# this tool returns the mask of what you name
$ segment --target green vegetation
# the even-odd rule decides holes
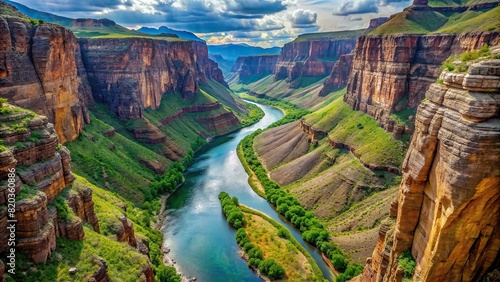
[[[391,18],[388,22],[370,32],[370,34],[380,35],[387,34],[418,34],[441,33],[461,33],[475,31],[485,31],[500,30],[500,6],[489,10],[468,10],[461,13],[457,12],[424,10],[407,9]],[[431,6],[457,6],[457,1],[435,1],[430,3]],[[471,5],[472,1],[459,3],[459,5]]]
[[[240,206],[240,209],[246,214],[254,215],[259,217],[266,221],[278,230],[277,231],[276,235],[281,238],[288,240],[294,247],[304,255],[309,263],[312,267],[312,272],[314,276],[313,280],[320,281],[324,280],[323,275],[321,271],[311,255],[305,249],[290,233],[285,227],[280,224],[263,213],[245,206]],[[292,249],[291,247],[287,245],[287,250]],[[280,256],[277,253],[276,257]],[[293,275],[290,272],[289,275]]]
[[[227,219],[227,222],[233,227],[237,229],[242,228],[245,224],[245,219],[243,214],[238,207],[238,200],[236,197],[230,198],[227,192],[221,192],[218,196],[220,202],[222,207],[223,212]]]
[[[239,94],[242,98],[258,102],[264,104],[268,105],[273,106],[280,109],[285,112],[285,116],[281,119],[272,124],[267,128],[271,128],[286,124],[297,120],[310,113],[308,110],[302,109],[295,105],[289,102],[273,98],[267,98],[265,99],[259,98],[245,94]]]
[[[263,110],[259,107],[253,104],[248,103],[250,104],[248,104],[249,111],[248,118],[242,120],[241,123],[243,127],[246,127],[256,123],[264,116],[264,114]]]
[[[241,144],[245,160],[253,171],[264,188],[266,196],[269,202],[275,206],[277,211],[283,215],[301,231],[304,240],[316,246],[332,260],[333,255],[345,256],[338,246],[334,243],[330,241],[329,234],[319,220],[314,217],[314,213],[310,211],[306,211],[295,197],[284,190],[280,189],[279,185],[268,177],[267,173],[255,154],[253,147],[253,139],[263,131],[258,130],[242,139]]]
[[[387,165],[395,167],[399,167],[403,160],[406,148],[402,141],[395,139],[388,133],[384,129],[379,127],[377,121],[370,116],[359,111],[353,111],[343,100],[340,95],[338,98],[328,105],[317,111],[304,117],[307,124],[315,128],[329,133],[329,137],[334,141],[343,143],[355,148],[356,155],[365,163],[381,165]],[[403,110],[395,113],[393,118],[402,123],[407,124],[409,115],[414,114],[412,110]]]
[[[470,65],[476,62],[483,60],[489,59],[493,59],[494,57],[491,52],[490,47],[486,44],[479,49],[474,51],[467,51],[461,54],[454,56],[450,57],[441,65],[440,69],[445,70],[449,72],[456,72],[463,73],[467,71]],[[438,81],[439,84],[439,78]]]
[[[171,193],[176,190],[179,184],[180,184],[184,181],[183,172],[185,168],[181,163],[175,163],[172,168],[168,171],[160,178],[160,177],[155,181],[151,182],[150,189],[145,191],[145,199],[149,202],[156,198],[160,195],[166,193]],[[188,162],[190,161],[190,157],[187,161]]]
[[[76,179],[71,188],[74,192],[87,187],[92,188],[93,193],[94,209],[99,220],[101,234],[112,238],[117,232],[122,224],[118,219],[118,216],[125,215],[130,220],[134,223],[134,230],[137,238],[146,238],[149,243],[149,256],[154,268],[156,281],[161,281],[180,282],[180,276],[176,273],[174,268],[163,265],[163,255],[161,251],[162,240],[162,236],[161,232],[153,228],[150,224],[157,219],[153,216],[158,215],[160,208],[160,203],[155,201],[147,202],[140,208],[125,199],[120,195],[105,190],[92,184],[80,176],[76,175]],[[115,267],[108,261],[109,268]],[[124,214],[123,207],[126,207],[126,213]],[[121,280],[124,281],[134,281],[132,280]],[[137,266],[130,266],[137,268]]]
[[[398,259],[398,264],[404,271],[404,277],[406,278],[410,278],[413,276],[415,269],[416,263],[412,255],[411,254],[410,250],[406,250],[406,251],[402,253]]]
[[[302,108],[309,109],[314,107],[328,99],[328,95],[324,96],[319,96],[318,93],[322,87],[326,76],[313,76],[309,77],[305,76],[297,78],[293,82],[288,82],[284,79],[276,81],[274,75],[269,75],[264,77],[257,77],[253,80],[248,79],[245,81],[235,79],[229,80],[229,84],[233,90],[244,97],[242,94],[250,90],[254,93],[260,94],[257,97],[268,99],[277,99],[290,102]],[[337,60],[337,58],[331,58],[331,60]]]

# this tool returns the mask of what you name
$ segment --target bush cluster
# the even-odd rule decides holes
[[[444,62],[440,68],[442,70],[452,71],[465,72],[468,70],[469,66],[467,63],[471,61],[474,61],[482,57],[486,57],[491,56],[491,52],[490,47],[486,44],[484,44],[483,47],[478,50],[474,51],[467,51],[463,53],[449,58]]]
[[[150,189],[145,191],[145,197],[146,201],[150,201],[154,199],[159,195],[163,193],[169,192],[173,192],[179,184],[183,182],[183,173],[184,169],[183,165],[179,163],[175,163],[172,169],[171,169],[162,176],[157,179],[150,184]]]
[[[258,247],[253,245],[248,238],[245,229],[239,228],[236,234],[236,240],[238,244],[247,254],[249,258],[248,262],[248,266],[258,268],[260,272],[268,277],[273,280],[277,280],[283,278],[285,274],[284,268],[273,259],[269,258],[264,260],[262,250]]]
[[[263,166],[257,158],[253,149],[253,139],[263,131],[259,130],[242,139],[241,144],[245,160],[253,171],[264,188],[268,201],[273,204],[278,212],[286,217],[291,222],[302,232],[302,236],[304,240],[318,247],[327,257],[331,259],[336,269],[342,272],[347,270],[350,266],[342,251],[335,243],[330,241],[328,233],[323,225],[314,217],[314,213],[310,211],[306,211],[300,204],[298,200],[287,192],[281,189],[279,185],[274,181],[270,180]],[[358,265],[352,265],[351,270],[355,273],[360,274],[362,270]]]
[[[404,271],[404,277],[407,278],[412,278],[413,275],[415,270],[415,266],[416,264],[414,259],[411,254],[410,250],[407,250],[401,254],[398,260],[398,264]]]
[[[228,223],[233,227],[237,229],[242,228],[245,224],[245,220],[243,212],[238,208],[239,202],[236,196],[232,198],[225,192],[221,192],[218,197],[220,201],[224,215],[225,215]]]

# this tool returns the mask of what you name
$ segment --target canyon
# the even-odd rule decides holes
[[[485,44],[490,45],[498,44],[500,37],[500,32],[477,32],[454,35],[384,35],[380,36],[368,35],[361,36],[358,40],[357,47],[354,51],[351,74],[348,81],[346,94],[343,99],[354,110],[359,110],[372,116],[388,131],[399,135],[411,133],[412,129],[406,129],[404,124],[398,124],[390,115],[408,108],[415,109],[423,98],[426,91],[433,82],[439,77],[441,65],[448,57],[468,51],[479,49]]]
[[[500,242],[500,172],[498,168],[500,157],[500,48],[500,27],[485,27],[444,33],[441,29],[457,28],[450,23],[431,28],[424,24],[408,32],[408,24],[433,13],[452,13],[455,22],[497,11],[498,2],[464,5],[465,1],[455,1],[453,6],[433,7],[427,1],[415,0],[412,6],[389,18],[372,19],[367,30],[305,34],[284,45],[279,55],[240,56],[225,79],[217,63],[210,59],[205,42],[181,40],[178,36],[123,34],[106,37],[76,37],[94,28],[121,27],[111,20],[74,19],[70,26],[85,29],[77,32],[49,22],[31,21],[14,10],[0,17],[0,94],[2,98],[0,116],[0,253],[6,254],[9,235],[7,229],[8,171],[16,167],[15,184],[18,249],[22,254],[20,279],[57,277],[61,280],[101,281],[124,280],[155,281],[178,276],[165,254],[173,252],[181,270],[206,255],[203,262],[192,266],[204,280],[217,274],[219,259],[212,259],[222,249],[193,246],[192,237],[201,240],[199,226],[214,239],[224,237],[223,247],[226,256],[236,256],[231,244],[234,233],[217,212],[206,213],[206,209],[214,209],[212,192],[230,183],[232,192],[289,226],[267,202],[252,193],[235,153],[236,144],[252,130],[269,125],[283,115],[276,109],[264,108],[271,115],[252,127],[226,136],[241,127],[257,111],[231,92],[251,94],[243,97],[284,107],[285,113],[296,115],[291,122],[270,128],[255,136],[251,147],[271,184],[281,188],[308,217],[316,220],[353,266],[360,267],[359,277],[347,277],[346,270],[335,278],[356,281],[479,281],[498,277]],[[318,248],[304,244],[320,265],[323,245],[313,241]],[[249,280],[258,279],[243,263],[238,264],[239,274]],[[224,135],[198,153],[193,156],[207,140]],[[0,262],[0,282],[8,266],[3,258]],[[171,211],[157,222],[162,205]],[[292,228],[293,236],[301,240],[301,230]],[[409,271],[404,262],[414,261],[414,269]],[[174,193],[184,180],[186,189]],[[489,53],[473,53],[486,46]],[[12,8],[0,0],[1,9]],[[327,266],[321,269],[326,278],[329,271]],[[405,33],[394,32],[395,25]],[[167,193],[173,197],[160,200]],[[162,233],[153,227],[163,226]]]
[[[426,93],[426,100],[419,105],[415,120],[415,131],[403,165],[403,176],[396,205],[398,212],[390,211],[396,221],[381,227],[379,240],[372,256],[367,261],[361,281],[400,281],[404,271],[398,264],[398,259],[404,251],[410,250],[416,262],[414,281],[448,280],[453,281],[479,281],[491,267],[497,265],[500,246],[499,227],[500,214],[499,193],[500,182],[498,166],[500,133],[498,112],[500,83],[500,60],[488,60],[472,64],[466,73],[456,73],[445,71],[441,74],[442,84],[434,82]]]

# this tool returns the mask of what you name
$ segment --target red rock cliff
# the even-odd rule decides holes
[[[16,249],[25,253],[35,262],[44,262],[51,256],[51,252],[56,248],[56,237],[64,237],[74,240],[80,240],[84,237],[82,219],[92,224],[95,231],[99,231],[99,224],[94,212],[91,191],[83,189],[74,193],[70,202],[77,217],[60,218],[55,208],[49,208],[49,204],[67,187],[73,183],[74,178],[70,168],[70,153],[64,146],[59,145],[58,138],[53,125],[49,123],[47,118],[19,108],[4,104],[0,117],[0,121],[4,126],[0,130],[0,139],[4,142],[0,154],[0,208],[6,205],[10,195],[8,187],[9,168],[16,168],[15,181],[15,187],[16,201],[15,205],[16,233]],[[7,227],[9,216],[4,207],[0,211],[0,253],[6,251],[9,234]]]
[[[265,76],[273,73],[275,67],[278,60],[278,55],[264,55],[260,56],[248,56],[238,57],[232,68],[231,72],[237,72],[241,78],[249,77],[253,75]]]
[[[352,109],[362,111],[374,117],[386,130],[391,131],[398,128],[389,125],[391,113],[407,108],[416,108],[419,104],[430,85],[435,82],[441,72],[439,67],[449,56],[481,48],[484,44],[495,45],[500,39],[500,32],[484,32],[482,33],[470,33],[455,35],[408,35],[362,36],[358,39],[354,53],[353,64],[347,87],[347,91],[344,99]]]
[[[349,78],[350,73],[352,66],[353,54],[346,54],[341,56],[335,64],[332,69],[330,76],[323,82],[323,87],[319,93],[319,96],[325,96],[332,91],[346,86]]]
[[[413,281],[478,281],[493,264],[499,262],[500,239],[500,163],[500,60],[491,60],[471,65],[467,74],[442,73],[443,84],[432,84],[426,94],[427,99],[418,108],[415,121],[415,131],[403,165],[403,179],[400,186],[397,217],[393,231],[381,230],[379,243],[367,263],[362,277],[362,281],[401,281],[402,271],[397,262],[402,252],[410,250],[417,263]]]
[[[60,142],[64,142],[74,140],[82,130],[85,123],[89,123],[89,118],[86,104],[91,103],[91,95],[84,68],[80,58],[79,46],[76,38],[71,31],[60,26],[49,24],[42,24],[34,26],[20,19],[11,17],[0,17],[0,96],[6,98],[12,103],[24,108],[28,108],[40,114],[47,116],[50,122],[54,124]]]
[[[275,79],[287,79],[287,81],[292,81],[302,76],[325,76],[330,74],[333,66],[340,56],[352,52],[356,43],[356,37],[349,39],[311,39],[297,40],[284,45],[280,54],[274,70]]]
[[[159,106],[163,94],[169,91],[178,91],[186,98],[193,97],[198,89],[200,84],[211,78],[223,83],[222,73],[215,62],[209,60],[206,45],[200,42],[184,41],[169,41],[157,39],[137,38],[123,38],[97,39],[81,38],[80,43],[83,60],[93,92],[94,98],[99,101],[107,104],[108,108],[124,120],[142,117],[142,109],[147,108],[155,108]]]

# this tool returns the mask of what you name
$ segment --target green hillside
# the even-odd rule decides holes
[[[422,10],[407,8],[402,12],[397,14],[387,22],[369,33],[373,35],[398,34],[416,34],[459,33],[473,31],[487,31],[500,30],[500,6],[493,9],[470,10],[460,13],[461,12]]]

